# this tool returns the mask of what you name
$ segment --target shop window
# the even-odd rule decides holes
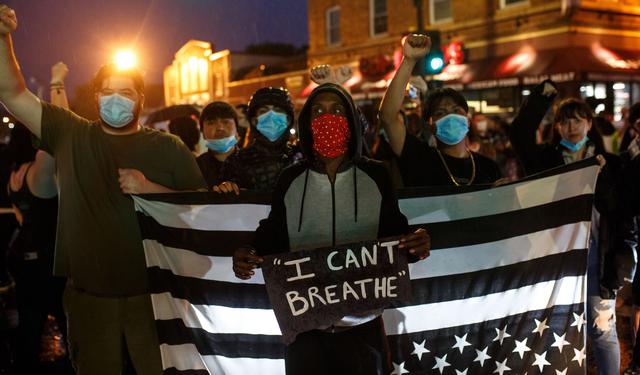
[[[430,23],[433,24],[441,23],[445,22],[449,22],[453,20],[452,15],[452,0],[429,0],[430,8]]]
[[[340,9],[339,5],[334,7],[330,8],[326,11],[326,33],[327,45],[331,46],[340,44],[341,40],[340,33]]]
[[[370,31],[372,36],[378,36],[376,35],[386,34],[388,30],[387,15],[387,0],[370,0]]]
[[[524,5],[529,3],[529,0],[501,0],[501,8],[509,7],[511,6]]]

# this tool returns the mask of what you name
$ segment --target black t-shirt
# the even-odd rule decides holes
[[[418,140],[415,136],[407,134],[402,152],[399,159],[399,167],[406,187],[445,185],[454,185],[454,184],[436,149]],[[490,184],[501,178],[501,174],[498,165],[491,159],[472,152],[476,167],[475,177],[472,183],[473,185],[484,184]],[[467,185],[473,173],[473,168],[471,158],[457,158],[441,153],[451,173],[460,185]]]

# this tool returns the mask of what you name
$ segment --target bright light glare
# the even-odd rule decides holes
[[[443,67],[444,63],[443,59],[439,57],[435,57],[437,58],[433,58],[430,62],[431,69],[435,71],[441,69],[439,68]]]
[[[114,62],[119,69],[131,69],[137,65],[137,58],[135,54],[130,50],[122,50],[117,52],[114,58]]]
[[[293,128],[290,129],[290,134],[293,135],[295,135],[296,134],[296,130]]]
[[[11,129],[13,129],[15,125],[13,124],[15,123],[8,123],[8,127]]]
[[[7,116],[3,117],[2,122],[5,123],[9,123],[10,121],[9,117],[5,117]]]
[[[619,82],[614,84],[613,85],[613,89],[616,90],[624,90],[626,86],[625,85],[624,83]]]

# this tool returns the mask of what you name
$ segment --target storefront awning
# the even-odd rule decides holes
[[[443,72],[433,78],[444,81],[448,85],[466,89],[483,89],[536,84],[549,78],[557,82],[580,80],[627,81],[640,79],[640,51],[611,50],[596,44],[591,47],[574,47],[546,50],[536,50],[531,47],[524,47],[513,55],[472,62],[460,65],[448,65]]]

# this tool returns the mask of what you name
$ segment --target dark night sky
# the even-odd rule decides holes
[[[68,87],[89,81],[99,66],[111,59],[117,48],[130,46],[137,51],[140,64],[146,72],[146,80],[150,83],[162,83],[162,69],[170,64],[176,51],[189,39],[199,39],[213,42],[215,50],[228,49],[241,52],[248,44],[270,41],[287,42],[299,46],[308,44],[307,17],[307,0],[10,0],[5,2],[17,11],[18,29],[13,35],[15,50],[26,78],[35,77],[48,85],[51,65],[58,61],[64,61],[69,66]]]

